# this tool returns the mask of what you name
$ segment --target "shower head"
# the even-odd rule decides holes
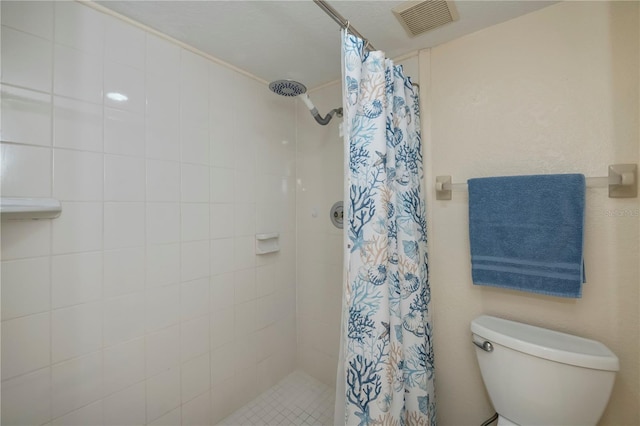
[[[289,97],[299,97],[305,104],[310,111],[315,120],[322,125],[328,124],[334,114],[342,118],[342,108],[333,109],[324,117],[321,116],[316,108],[311,101],[309,97],[306,93],[307,89],[302,83],[291,80],[277,80],[269,83],[269,89],[279,95]]]
[[[307,89],[302,83],[296,81],[290,80],[278,80],[270,83],[269,85],[269,89],[278,95],[290,97],[297,96],[306,93]]]

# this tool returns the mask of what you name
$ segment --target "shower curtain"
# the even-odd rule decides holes
[[[344,131],[345,145],[345,283],[343,303],[341,350],[338,376],[335,424],[342,424],[341,415],[346,425],[435,425],[434,364],[426,246],[427,242],[425,204],[422,191],[423,169],[420,132],[418,95],[409,78],[404,76],[402,68],[384,57],[384,51],[367,52],[362,40],[343,31],[342,38]]]

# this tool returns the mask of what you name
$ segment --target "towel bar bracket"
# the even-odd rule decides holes
[[[452,180],[451,176],[436,176],[436,200],[452,200],[452,193],[451,184]]]
[[[609,198],[634,198],[638,196],[638,183],[637,185],[638,169],[637,164],[618,164],[609,166]]]

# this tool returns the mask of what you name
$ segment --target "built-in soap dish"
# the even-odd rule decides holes
[[[29,198],[7,197],[0,197],[0,212],[3,220],[26,220],[53,219],[59,217],[61,213],[61,202],[55,199],[45,198]]]
[[[279,233],[263,233],[261,234],[256,234],[256,254],[260,255],[265,254],[272,253],[280,251],[279,238]]]

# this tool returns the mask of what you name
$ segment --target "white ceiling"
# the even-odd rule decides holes
[[[311,0],[247,1],[236,0],[218,1],[176,1],[154,0],[118,1],[102,0],[100,4],[244,70],[266,81],[286,78],[299,81],[311,88],[340,78],[340,27]],[[363,1],[329,0],[330,4],[379,50],[385,50],[387,57],[393,58],[442,43],[550,5],[556,1],[490,0],[454,1],[461,19],[411,39],[390,10],[403,1],[369,0]]]

